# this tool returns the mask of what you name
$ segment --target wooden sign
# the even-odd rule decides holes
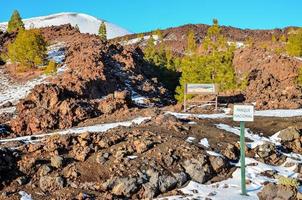
[[[218,88],[216,84],[207,84],[191,83],[187,83],[189,84],[185,84],[184,93],[184,112],[186,112],[187,103],[186,96],[188,94],[192,94],[209,95],[215,95],[215,101],[201,101],[199,102],[204,102],[211,103],[211,102],[215,103],[215,110],[217,110],[218,106]]]
[[[217,88],[215,84],[186,84],[186,94],[216,94],[217,92]]]

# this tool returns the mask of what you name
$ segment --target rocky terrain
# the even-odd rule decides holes
[[[6,65],[1,67],[0,103],[0,199],[151,199],[155,198],[164,199],[240,199],[239,132],[238,125],[231,118],[231,111],[227,105],[214,112],[214,105],[197,106],[189,111],[195,113],[181,113],[181,104],[175,105],[172,93],[157,80],[155,71],[144,59],[140,47],[136,45],[125,46],[113,41],[101,42],[96,35],[83,34],[68,24],[40,29],[50,46],[48,56],[60,60],[57,74],[47,76],[39,74],[12,78]],[[256,111],[255,123],[248,123],[246,133],[247,188],[251,199],[297,199],[301,198],[302,128],[302,111],[296,110]],[[301,108],[301,90],[295,83],[298,68],[301,63],[298,59],[276,54],[254,46],[236,49],[234,63],[238,77],[248,73],[248,83],[246,91],[235,96],[231,94],[220,97],[220,100],[232,104],[234,100],[228,102],[227,99],[240,99],[240,102],[256,102],[257,109],[287,108]],[[238,42],[250,34],[265,40],[272,36],[264,31],[244,31],[225,27],[222,32]],[[0,51],[5,51],[6,44],[16,36],[0,33]],[[176,38],[168,30],[163,34],[167,42]],[[201,26],[195,26],[203,34],[207,28]],[[284,30],[276,30],[275,34],[281,34]],[[179,33],[184,33],[181,26]]]
[[[2,144],[0,163],[2,190],[0,198],[7,199],[16,199],[24,195],[24,191],[34,199],[151,199],[155,197],[187,195],[193,198],[197,195],[214,199],[221,194],[214,186],[211,193],[199,194],[203,190],[187,194],[182,190],[175,190],[176,188],[189,187],[192,182],[207,185],[223,184],[223,180],[236,177],[237,166],[233,164],[239,161],[239,146],[237,142],[239,138],[236,134],[229,134],[233,131],[224,127],[233,126],[231,119],[203,119],[197,116],[184,119],[180,119],[170,114],[164,114],[158,109],[146,109],[144,113],[152,118],[147,118],[139,125],[132,124],[128,127],[121,126],[102,132],[91,132],[84,129],[80,132],[71,130],[67,135],[60,133],[42,136],[32,137],[26,142],[25,138],[14,141],[7,141]],[[281,142],[281,146],[275,144],[273,138],[268,142],[256,145],[247,146],[246,154],[249,159],[254,158],[255,163],[247,168],[248,173],[258,173],[254,179],[248,175],[248,188],[260,183],[264,189],[257,195],[262,199],[270,199],[272,190],[278,191],[274,195],[288,199],[295,199],[299,193],[295,187],[270,184],[266,185],[269,179],[278,179],[281,174],[292,173],[301,181],[301,166],[302,158],[294,157],[294,152],[301,153],[302,136],[298,128],[302,128],[301,118],[290,119],[285,123],[279,123],[283,119],[258,119],[251,129],[261,131],[266,134],[263,138],[271,136],[274,130],[285,129],[277,135]],[[270,123],[278,123],[278,126],[274,126],[272,131],[267,131]],[[283,129],[296,120],[297,127]],[[231,185],[226,183],[224,187],[228,189]],[[257,166],[266,163],[266,167]],[[256,168],[263,171],[255,172]],[[220,123],[230,124],[224,126]],[[218,122],[222,125],[215,126]],[[251,137],[248,141],[253,141]]]
[[[22,134],[24,133],[29,134],[52,129],[59,129],[68,128],[76,125],[83,120],[105,114],[111,114],[117,110],[126,109],[131,106],[164,105],[172,102],[172,94],[159,83],[155,77],[152,77],[152,71],[142,58],[142,53],[139,49],[125,48],[119,45],[105,43],[101,43],[97,37],[92,35],[80,33],[70,26],[48,28],[42,31],[48,41],[53,42],[55,37],[65,41],[66,49],[66,59],[64,63],[70,68],[62,74],[53,79],[49,83],[38,85],[30,92],[28,96],[17,104],[17,117],[11,121],[11,128],[16,133]],[[66,34],[59,34],[62,32]]]
[[[273,35],[278,41],[282,35],[286,37],[291,30],[298,27],[288,27],[283,29],[265,30],[258,30],[240,29],[232,27],[220,26],[222,35],[226,37],[229,43],[235,44],[236,48],[234,55],[233,64],[235,68],[237,78],[240,80],[247,79],[247,86],[243,91],[231,93],[221,93],[220,96],[228,96],[227,101],[222,98],[222,102],[226,102],[230,103],[239,102],[255,103],[257,109],[292,109],[302,107],[301,100],[302,89],[297,84],[298,69],[302,67],[302,59],[291,57],[285,54],[278,53],[276,49],[284,48],[283,44],[280,40],[278,44],[272,42]],[[164,46],[171,49],[173,53],[179,56],[184,56],[187,44],[187,40],[188,32],[192,30],[194,31],[197,44],[201,44],[207,33],[209,26],[201,23],[196,25],[186,25],[178,27],[161,30]],[[144,49],[151,34],[158,42],[158,37],[155,32],[147,32],[144,39],[137,39],[140,35],[136,34],[115,39],[123,44],[131,46],[138,46]],[[247,43],[248,39],[252,41],[252,45]]]

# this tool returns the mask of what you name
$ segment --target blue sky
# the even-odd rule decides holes
[[[11,14],[14,9],[18,9],[23,18],[33,17],[51,14],[59,12],[79,12],[89,14],[114,23],[134,32],[142,32],[162,28],[177,26],[190,23],[200,23],[211,24],[213,18],[218,18],[220,25],[228,25],[243,28],[263,29],[280,28],[287,26],[302,26],[302,0],[105,0],[11,0],[0,0],[0,21],[8,21]]]

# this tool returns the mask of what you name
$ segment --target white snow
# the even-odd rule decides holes
[[[147,35],[147,36],[135,38],[128,40],[126,40],[119,42],[123,45],[131,45],[136,44],[142,42],[146,43],[146,41],[150,39],[151,36],[149,35]],[[159,36],[157,35],[152,35],[153,39],[154,39],[154,44],[156,45],[159,41]]]
[[[193,141],[193,140],[197,139],[196,138],[189,136],[186,140],[186,142],[192,143]]]
[[[210,155],[218,157],[223,157],[223,155],[218,153],[214,151],[211,151],[207,150],[206,152]]]
[[[254,116],[263,117],[295,117],[302,116],[302,109],[279,109],[275,110],[259,110],[254,112]],[[215,119],[226,118],[230,118],[233,116],[228,113],[230,113],[230,109],[223,109],[224,112],[222,113],[206,114],[202,114],[184,113],[167,111],[166,114],[170,114],[180,119],[196,118],[205,119]]]
[[[48,53],[47,51],[48,56],[47,58],[48,60],[52,60],[59,64],[62,64],[65,58],[65,52],[64,47],[65,49],[65,43],[61,42],[58,43],[54,44],[47,47],[47,49]]]
[[[27,19],[23,19],[24,24],[27,29],[33,26],[33,27],[37,28],[46,27],[54,25],[57,25],[70,24],[74,26],[78,25],[79,28],[82,33],[98,34],[98,30],[101,23],[104,21],[106,26],[107,34],[107,38],[110,39],[117,37],[126,35],[132,33],[127,30],[121,27],[114,24],[94,17],[86,14],[80,13],[67,12],[63,13],[59,13],[46,16],[36,17]],[[7,22],[2,22],[4,23],[0,23],[0,29],[5,30],[6,30],[7,26]]]
[[[16,104],[18,100],[25,97],[35,86],[46,82],[45,79],[50,76],[48,75],[42,75],[37,78],[30,80],[25,83],[21,84],[22,83],[14,83],[11,81],[9,79],[4,73],[2,69],[0,69],[0,106],[8,101],[13,102],[11,103]],[[48,50],[48,59],[50,60],[54,60],[60,64],[62,64],[63,60],[65,59],[65,55],[63,50],[61,50],[65,47],[65,43],[58,43],[56,44],[51,45],[47,48]],[[0,109],[0,114],[6,112],[14,112],[15,108],[3,108],[5,109]],[[68,66],[64,65],[63,66],[58,68],[57,70],[57,74],[59,74],[66,70]]]
[[[125,83],[126,86],[131,93],[131,99],[136,105],[144,107],[152,107],[155,105],[152,103],[147,103],[148,99],[148,98],[141,95],[135,91],[131,85],[129,80],[126,80]]]
[[[243,42],[236,42],[228,41],[228,43],[227,41],[228,45],[235,45],[236,48],[246,47],[245,46]]]
[[[261,191],[265,182],[277,182],[276,179],[261,175],[262,172],[269,171],[274,171],[280,176],[290,177],[293,178],[297,178],[299,174],[294,172],[302,160],[298,161],[288,158],[285,163],[279,166],[274,166],[262,163],[252,158],[246,158],[246,177],[251,183],[247,185],[247,191],[249,196],[244,196],[240,195],[241,191],[241,187],[240,183],[241,179],[240,172],[240,162],[237,163],[237,167],[239,167],[232,175],[232,177],[226,180],[208,185],[190,181],[188,185],[184,188],[180,189],[185,195],[185,199],[202,199],[209,198],[213,200],[238,199],[247,200],[245,199],[258,200],[257,193]],[[180,196],[172,196],[166,198],[170,200],[184,199],[184,197]],[[212,151],[207,151],[208,154],[215,156],[222,156],[222,155]]]
[[[21,196],[20,200],[33,200],[30,194],[29,194],[24,191],[19,191],[19,195],[21,195]]]
[[[225,118],[230,117],[232,116],[228,116],[226,113],[210,114],[198,114],[186,113],[182,113],[167,111],[166,114],[170,114],[180,119],[195,118],[206,119],[210,119]]]
[[[133,160],[137,158],[139,156],[133,155],[129,155],[131,156],[127,156],[128,159]]]
[[[280,145],[280,143],[276,140],[274,140],[275,137],[268,138],[266,137],[261,136],[257,134],[251,133],[253,132],[249,130],[251,129],[246,128],[245,131],[245,137],[253,141],[253,142],[247,144],[250,148],[254,148],[259,145],[263,144],[265,142],[269,142],[277,144],[275,145]],[[238,127],[232,127],[228,125],[224,124],[216,124],[216,127],[220,129],[225,130],[225,131],[233,133],[239,136],[240,136],[240,128]]]
[[[211,147],[210,146],[208,141],[207,138],[204,138],[200,140],[199,144],[207,148]]]
[[[60,131],[56,131],[54,132],[36,135],[31,136],[15,137],[17,138],[2,139],[1,138],[0,143],[4,143],[8,142],[19,141],[30,142],[30,143],[38,141],[43,138],[49,136],[59,134],[59,135],[74,134],[80,134],[86,132],[104,132],[110,129],[115,128],[119,126],[130,126],[133,124],[139,124],[146,120],[150,119],[150,117],[138,117],[134,119],[133,120],[120,122],[111,123],[99,124],[90,126],[82,127],[76,127]],[[33,137],[38,139],[34,140],[33,141]]]
[[[241,191],[241,184],[240,165],[240,161],[237,165],[238,168],[233,172],[232,177],[226,180],[219,182],[207,185],[198,183],[191,180],[188,185],[180,190],[186,195],[185,199],[201,199],[209,198],[213,200],[227,200],[231,199],[246,200],[258,200],[257,193],[261,191],[265,182],[277,182],[276,179],[261,175],[262,172],[269,171],[276,171],[278,175],[288,177],[295,178],[300,174],[293,172],[299,165],[296,163],[290,167],[286,167],[288,163],[292,163],[289,158],[282,166],[274,166],[262,163],[252,158],[246,158],[246,178],[252,183],[247,184],[247,188],[248,196],[244,196],[240,195]],[[166,198],[169,200],[173,200],[184,199],[182,196],[172,196]]]
[[[254,115],[256,116],[269,117],[291,117],[302,116],[302,109],[278,109],[276,110],[267,110],[255,111]]]
[[[240,160],[236,165],[238,168],[233,172],[232,177],[226,180],[211,184],[208,185],[190,181],[188,185],[181,189],[178,189],[185,195],[172,196],[159,199],[175,200],[182,199],[186,199],[190,200],[197,199],[204,199],[208,198],[214,200],[226,200],[230,199],[247,200],[258,200],[257,193],[261,191],[265,182],[271,182],[276,183],[278,182],[277,178],[270,177],[260,174],[266,171],[274,171],[278,176],[275,177],[281,176],[293,178],[297,178],[299,174],[295,172],[297,168],[302,162],[302,155],[295,153],[287,153],[279,152],[287,157],[285,162],[279,166],[274,166],[260,162],[252,158],[246,158],[246,178],[250,183],[247,184],[247,188],[248,196],[241,196],[241,181]],[[265,142],[270,142],[280,146],[279,132],[268,138],[254,134],[251,130],[247,129],[245,131],[245,137],[253,141],[249,144],[253,148]],[[239,127],[234,127],[224,124],[216,124],[217,128],[239,135],[240,135],[240,131]],[[216,156],[222,156],[222,155],[213,151],[206,151],[209,155]],[[199,142],[204,145],[208,144],[206,137]],[[302,190],[301,186],[298,190]]]

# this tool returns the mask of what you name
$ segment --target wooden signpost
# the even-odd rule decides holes
[[[245,122],[250,122],[254,121],[254,106],[250,105],[234,105],[233,114],[233,120],[235,121],[239,121],[240,123],[240,151],[241,171],[241,183],[242,195],[247,195],[246,188],[246,184],[245,165]]]
[[[218,88],[216,84],[203,84],[189,83],[185,85],[184,92],[184,112],[186,112],[187,102],[186,94],[192,94],[209,95],[215,95],[215,101],[199,101],[202,102],[214,102],[215,104],[215,110],[217,110],[218,104]]]

